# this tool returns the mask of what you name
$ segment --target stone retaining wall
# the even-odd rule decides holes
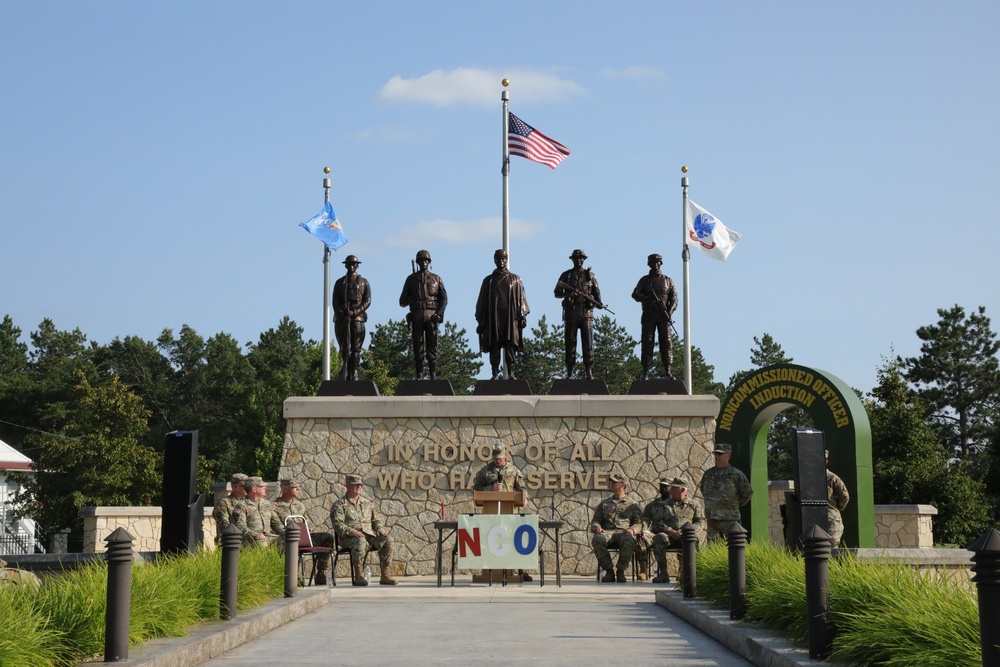
[[[133,549],[137,552],[158,552],[160,548],[162,509],[158,507],[85,507],[80,510],[79,514],[84,520],[84,553],[102,553],[107,550],[106,537],[119,528],[124,528],[133,538]],[[206,507],[203,524],[203,529],[206,546],[210,549],[215,549],[214,541],[216,530],[211,507]]]
[[[328,513],[331,503],[344,492],[344,474],[357,473],[364,477],[364,495],[374,499],[396,541],[396,569],[409,574],[433,574],[437,535],[433,525],[443,510],[447,520],[474,511],[470,479],[489,460],[492,443],[499,441],[509,446],[513,461],[525,475],[529,498],[528,512],[563,521],[563,574],[591,574],[596,570],[588,529],[594,507],[607,495],[607,474],[621,471],[629,480],[628,493],[642,502],[658,495],[658,479],[682,475],[696,487],[710,462],[719,401],[713,396],[476,396],[470,397],[291,397],[284,402],[287,431],[280,477],[298,478],[308,520],[314,529],[329,529]],[[547,570],[554,572],[554,558],[548,558]]]

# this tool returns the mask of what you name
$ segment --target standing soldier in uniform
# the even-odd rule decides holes
[[[501,248],[494,252],[495,270],[483,280],[476,306],[477,331],[481,353],[489,353],[493,380],[500,379],[500,356],[502,350],[509,378],[515,380],[515,354],[523,349],[523,330],[526,326],[526,317],[530,312],[522,279],[508,270],[508,253]]]
[[[602,582],[626,582],[624,570],[632,560],[633,554],[637,546],[637,536],[642,532],[643,524],[639,504],[626,496],[626,481],[624,475],[614,473],[609,476],[609,487],[612,492],[612,496],[602,501],[595,510],[590,528],[593,535],[591,544],[599,566],[605,572]],[[608,547],[619,549],[617,566],[615,568]]]
[[[333,528],[339,539],[340,547],[351,549],[352,586],[368,586],[363,569],[364,558],[370,549],[376,549],[379,555],[381,576],[380,585],[394,585],[398,583],[389,573],[393,552],[393,540],[376,512],[372,501],[361,497],[362,479],[360,475],[348,474],[345,481],[346,491],[344,496],[334,502],[330,512]]]
[[[410,311],[406,318],[411,328],[416,375],[414,379],[423,379],[423,365],[425,349],[429,379],[436,380],[438,325],[443,322],[448,299],[446,289],[440,276],[428,270],[432,259],[428,250],[420,250],[415,257],[419,270],[412,273],[406,278],[399,301],[401,307],[409,307]]]
[[[272,507],[270,502],[265,498],[266,490],[266,484],[261,477],[249,477],[245,484],[247,495],[234,509],[231,516],[231,521],[240,531],[242,535],[242,546],[266,546],[277,541],[279,536],[283,535],[284,527]]]
[[[492,459],[478,471],[473,481],[473,491],[520,491],[522,495],[522,508],[527,505],[528,498],[525,488],[522,472],[508,459],[506,446],[498,442],[493,445],[492,452]],[[526,570],[518,570],[523,582],[530,582],[534,579]]]
[[[221,532],[231,523],[230,518],[231,512],[235,507],[246,495],[245,483],[249,476],[242,473],[236,473],[231,476],[230,483],[231,489],[230,494],[218,501],[215,505],[213,512],[213,517],[216,523],[217,531],[217,541],[221,539]]]
[[[662,479],[659,483],[660,497],[649,502],[643,510],[643,522],[653,535],[650,545],[656,560],[658,572],[653,583],[669,583],[670,580],[666,565],[666,552],[668,548],[681,548],[682,528],[689,521],[700,535],[704,525],[704,515],[700,504],[697,500],[685,498],[688,486],[687,480],[678,477],[671,480]]]
[[[660,353],[666,376],[672,379],[671,369],[673,360],[672,340],[670,334],[672,316],[678,305],[677,294],[672,280],[661,273],[662,259],[661,254],[649,254],[648,259],[649,273],[640,279],[632,293],[632,298],[642,304],[641,331],[641,348],[642,380],[648,379],[649,370],[653,356],[654,339],[659,337]]]
[[[585,378],[593,379],[592,369],[594,361],[593,344],[593,305],[602,303],[599,285],[590,268],[584,269],[583,264],[587,257],[583,250],[576,248],[569,257],[573,263],[573,268],[561,273],[554,291],[555,298],[563,298],[562,306],[565,338],[565,349],[566,377],[571,379],[576,360],[577,330],[580,334]]]
[[[847,506],[850,500],[850,496],[846,486],[839,476],[828,469],[826,475],[828,498],[828,531],[831,537],[831,548],[839,548],[844,529],[841,513]],[[826,465],[829,466],[828,451],[826,450]]]
[[[332,300],[335,333],[339,346],[342,365],[338,380],[357,380],[361,351],[366,335],[365,323],[367,319],[367,311],[371,304],[371,291],[369,282],[356,272],[361,262],[355,255],[348,255],[343,262],[347,268],[347,274],[335,282]]]
[[[271,504],[280,521],[284,525],[288,516],[300,516],[305,517],[305,506],[298,498],[300,487],[296,480],[285,479],[280,482],[280,495]],[[327,553],[317,553],[315,581],[316,585],[326,585],[327,581],[326,573],[329,569],[331,556]],[[310,537],[313,545],[335,549],[335,541],[332,534],[325,532],[316,532],[310,531]]]
[[[741,521],[740,507],[748,503],[752,495],[752,490],[749,482],[744,473],[729,464],[732,449],[729,443],[717,443],[713,453],[716,466],[705,472],[701,482],[701,492],[704,499],[707,521],[707,539],[711,541],[723,536],[731,525]]]

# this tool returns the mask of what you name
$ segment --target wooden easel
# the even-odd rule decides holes
[[[473,496],[474,504],[482,509],[481,514],[514,514],[522,507],[524,500],[524,495],[522,491],[474,491]],[[497,584],[502,583],[505,570],[497,569],[484,570],[480,573],[473,575],[473,582],[489,582],[492,571],[492,583]],[[507,569],[507,583],[521,583],[521,575]]]

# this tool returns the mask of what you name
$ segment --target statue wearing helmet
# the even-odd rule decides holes
[[[399,300],[400,307],[408,307],[410,311],[406,318],[411,328],[415,369],[415,379],[424,379],[424,359],[426,355],[428,379],[436,380],[438,325],[443,322],[448,299],[444,283],[440,276],[428,270],[432,259],[428,250],[420,250],[416,256],[417,269],[406,278]]]

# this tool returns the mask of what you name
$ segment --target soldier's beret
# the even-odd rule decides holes
[[[731,444],[727,443],[717,443],[713,449],[713,453],[731,453],[732,449]]]
[[[688,481],[680,477],[676,477],[667,484],[673,487],[689,488]]]
[[[358,485],[362,484],[362,479],[361,475],[355,474],[347,474],[346,477],[345,484]]]
[[[230,483],[234,485],[240,484],[240,485],[244,484],[248,480],[248,476],[242,473],[235,473],[231,476]]]
[[[502,443],[497,443],[493,444],[492,451],[493,455],[495,456],[506,453],[506,446]]]
[[[618,473],[612,473],[609,477],[609,482],[622,483],[626,482],[626,478],[622,474]]]
[[[282,479],[280,482],[281,486],[285,487],[294,488],[299,488],[299,482],[293,479]]]

